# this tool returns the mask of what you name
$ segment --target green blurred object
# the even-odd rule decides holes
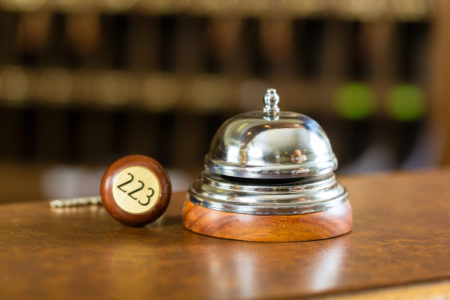
[[[396,119],[403,121],[411,121],[416,120],[420,118],[425,114],[426,108],[424,94],[421,88],[415,85],[409,84],[403,84],[393,88],[389,94],[386,104],[386,109],[390,116]]]
[[[338,114],[342,117],[348,119],[355,120],[359,120],[364,119],[368,117],[374,112],[375,108],[375,96],[373,91],[368,85],[361,83],[348,83],[340,88],[337,93],[335,104]]]

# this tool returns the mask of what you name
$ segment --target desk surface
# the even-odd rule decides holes
[[[354,212],[354,228],[352,233],[333,239],[310,242],[284,243],[256,243],[225,240],[198,235],[183,229],[180,214],[184,193],[175,194],[165,217],[144,228],[132,228],[123,226],[111,218],[102,207],[90,207],[51,209],[47,202],[34,202],[0,205],[0,293],[5,300],[21,297],[66,299],[71,298],[145,298],[149,299],[168,298],[196,299],[209,298],[294,298],[345,293],[412,284],[450,280],[450,170],[344,177],[339,179],[348,189]]]

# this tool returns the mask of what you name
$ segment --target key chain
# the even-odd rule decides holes
[[[87,197],[83,197],[64,199],[55,199],[50,201],[50,206],[53,208],[57,208],[74,207],[78,206],[97,205],[101,205],[102,201],[100,196],[91,196]]]
[[[59,208],[89,205],[103,205],[110,215],[123,224],[131,226],[143,226],[154,221],[162,215],[166,209],[170,201],[171,191],[171,185],[169,177],[163,167],[155,160],[149,157],[142,155],[130,155],[122,158],[112,163],[104,173],[101,183],[100,192],[101,196],[82,197],[67,199],[57,199],[50,201],[51,208]]]

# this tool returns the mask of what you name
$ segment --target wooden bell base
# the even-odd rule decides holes
[[[200,234],[221,238],[247,241],[270,242],[282,242],[305,241],[324,239],[338,236],[347,233],[351,230],[353,221],[352,214],[352,209],[349,201],[325,211],[315,213],[295,215],[254,215],[224,212],[210,209],[194,204],[187,199],[185,202],[183,212],[183,224],[185,228]]]

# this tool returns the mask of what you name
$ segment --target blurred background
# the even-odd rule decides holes
[[[146,154],[160,161],[169,171],[175,190],[185,190],[199,173],[212,136],[226,119],[238,113],[261,109],[265,88],[274,87],[279,91],[281,109],[301,112],[315,118],[328,134],[340,164],[337,174],[356,174],[369,172],[438,167],[450,162],[447,140],[450,118],[446,95],[450,94],[450,1],[440,0],[282,0],[221,1],[217,0],[0,0],[0,182],[3,202],[26,201],[98,194],[100,179],[107,166],[116,159],[127,154]]]

